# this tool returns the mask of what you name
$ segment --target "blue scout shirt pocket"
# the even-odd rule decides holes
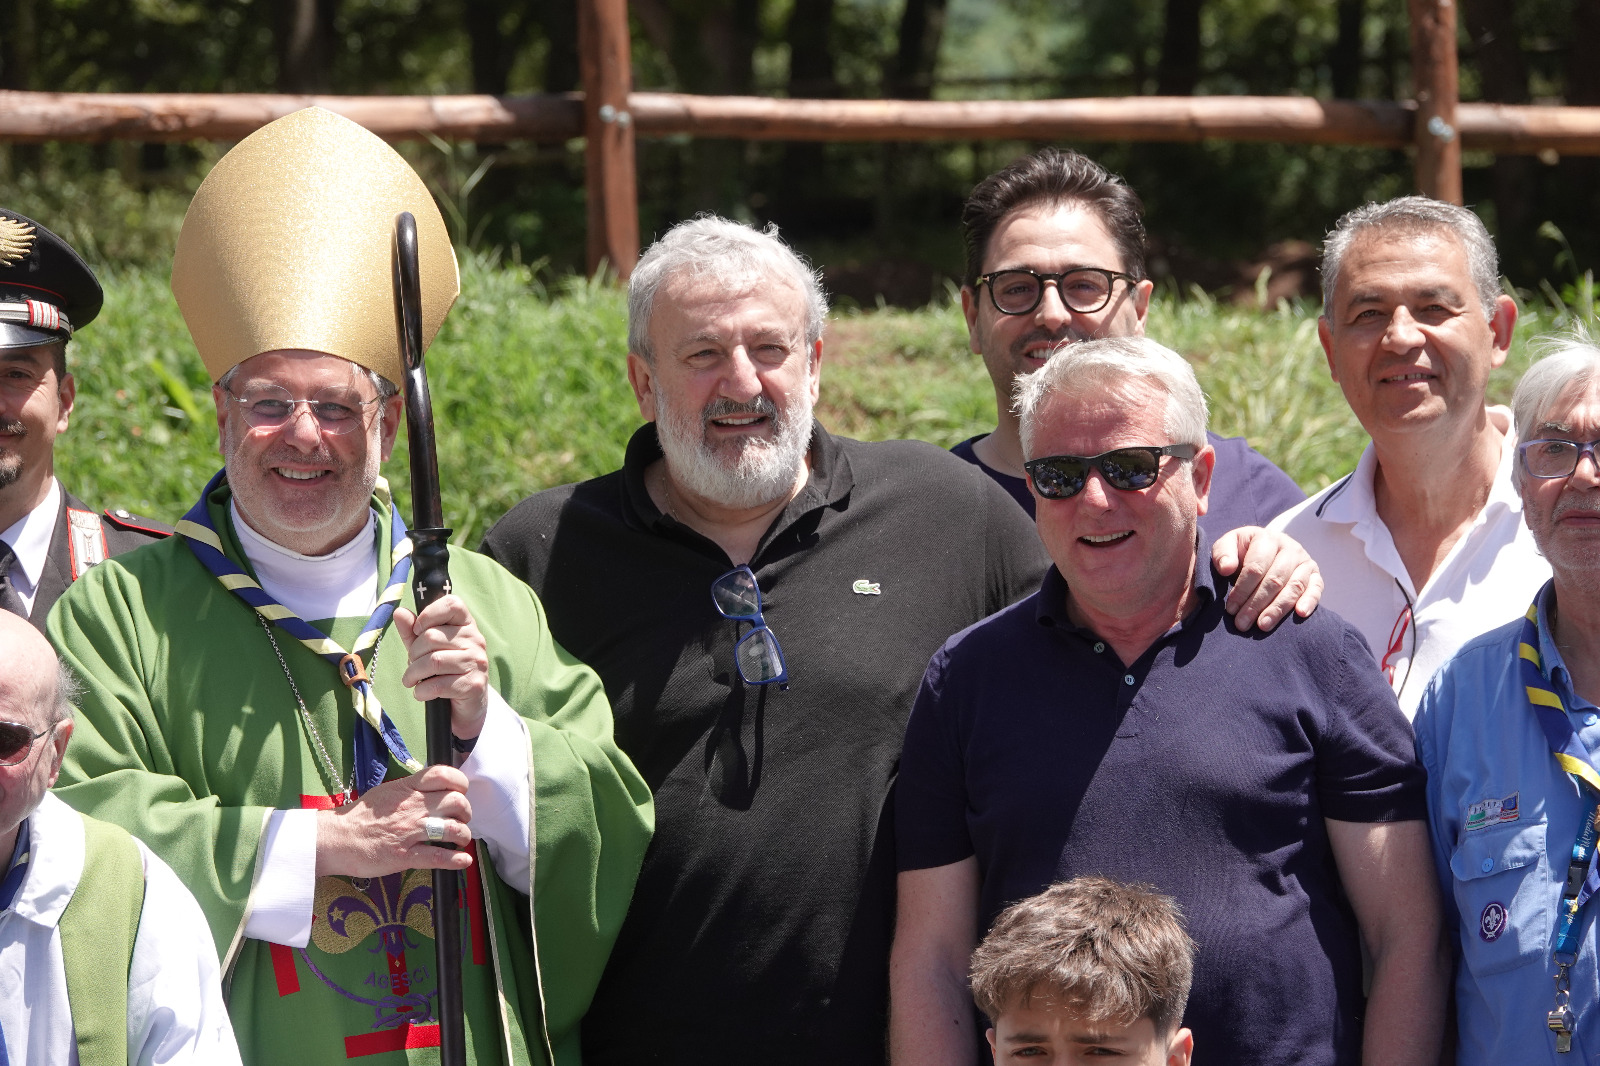
[[[1463,831],[1450,860],[1455,900],[1461,917],[1460,943],[1463,959],[1473,973],[1483,976],[1542,961],[1548,952],[1554,921],[1554,898],[1546,848],[1546,822]]]

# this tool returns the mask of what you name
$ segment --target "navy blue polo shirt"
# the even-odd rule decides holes
[[[1425,818],[1424,775],[1415,758],[1411,731],[1358,632],[1326,608],[1267,634],[1238,632],[1222,606],[1227,581],[1203,566],[1194,580],[1201,606],[1131,665],[1066,615],[1066,582],[1053,567],[1036,594],[953,636],[930,662],[911,716],[896,788],[897,856],[901,871],[935,867],[978,856],[982,929],[1008,904],[1038,893],[1053,882],[1089,873],[1153,885],[1180,901],[1198,949],[1194,985],[1184,1021],[1195,1033],[1197,1064],[1359,1063],[1363,1004],[1357,924],[1342,891],[1323,819],[1372,822]],[[1210,538],[1200,533],[1197,558],[1210,559]]]

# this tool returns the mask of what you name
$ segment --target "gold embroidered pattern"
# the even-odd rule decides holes
[[[35,240],[35,227],[16,219],[0,215],[0,265],[9,265],[20,260],[28,254]]]
[[[375,878],[328,876],[317,878],[311,941],[324,952],[339,954],[352,950],[376,932],[387,949],[403,951],[405,932],[409,930],[431,939],[434,935],[432,913],[432,878],[429,870],[411,870]]]

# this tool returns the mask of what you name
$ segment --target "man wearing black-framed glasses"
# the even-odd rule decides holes
[[[898,917],[891,967],[891,1064],[977,1064],[981,1044],[965,982],[971,950],[1000,909],[1057,881],[1088,874],[1150,884],[1179,901],[1199,950],[1185,1025],[1214,1061],[1247,1066],[1349,1062],[1435,1063],[1441,1039],[1448,960],[1440,950],[1438,900],[1427,849],[1421,772],[1408,725],[1354,629],[1327,610],[1264,634],[1241,632],[1222,605],[1228,582],[1211,564],[1210,538],[1200,525],[1214,481],[1215,456],[1205,437],[1206,402],[1183,358],[1145,338],[1107,338],[1065,347],[1018,389],[1021,436],[1042,539],[1054,564],[1035,595],[951,638],[932,659],[912,713],[896,786]],[[1361,997],[1363,941],[1373,952],[1371,997]]]
[[[956,445],[955,454],[978,465],[1032,515],[1035,508],[1025,482],[1013,393],[1017,382],[1037,369],[1058,345],[1095,338],[1143,335],[1153,284],[1145,273],[1144,228],[1138,195],[1120,179],[1078,152],[1047,148],[1014,162],[977,184],[963,209],[963,229],[967,251],[962,301],[972,351],[982,356],[996,392],[997,428]],[[1201,521],[1220,544],[1218,559],[1230,573],[1241,553],[1250,569],[1264,567],[1268,542],[1226,536],[1231,530],[1261,526],[1305,496],[1296,484],[1243,439],[1207,434],[1217,458],[1213,508]],[[1230,602],[1247,626],[1260,613],[1263,628],[1270,628],[1282,615],[1241,585]],[[1289,559],[1305,560],[1298,550],[1278,559],[1285,569],[1274,578],[1290,579]],[[1291,580],[1316,582],[1314,567],[1306,564]],[[1313,593],[1303,605],[1308,611],[1317,599]]]
[[[201,907],[168,865],[121,828],[80,815],[52,793],[74,725],[71,702],[79,688],[42,635],[11,613],[0,614],[0,760],[0,959],[0,1061],[55,1066],[76,1062],[172,1063],[187,1066],[237,1066],[240,1058],[221,989],[218,957]]]

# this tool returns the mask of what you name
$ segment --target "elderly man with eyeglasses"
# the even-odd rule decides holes
[[[765,1062],[839,1066],[882,1063],[893,880],[889,795],[907,713],[928,657],[946,637],[1033,590],[1046,561],[1028,517],[988,477],[936,447],[914,441],[864,443],[830,435],[812,415],[819,393],[826,301],[813,271],[774,234],[704,216],[675,226],[645,253],[630,279],[628,376],[647,424],[634,433],[621,470],[586,483],[549,490],[521,503],[490,532],[483,548],[539,591],[558,641],[600,672],[616,712],[619,739],[655,792],[659,825],[631,909],[583,1032],[588,1066],[639,1062],[733,1062],[758,1054]]]
[[[197,902],[165,863],[121,828],[79,815],[48,790],[55,781],[74,725],[71,702],[79,688],[42,636],[15,614],[0,612],[0,755],[0,1063],[58,1066],[115,1062],[136,1065],[230,1066],[240,1059],[222,994],[217,954]]]
[[[931,661],[912,712],[896,787],[898,915],[891,972],[891,1062],[908,1066],[972,1066],[983,1052],[965,975],[972,950],[1001,909],[1058,881],[1089,874],[1148,884],[1179,901],[1199,950],[1185,1025],[1208,1060],[1235,1066],[1369,1062],[1432,1065],[1439,1055],[1447,967],[1424,819],[1423,781],[1408,726],[1356,631],[1326,609],[1263,633],[1240,631],[1223,603],[1227,582],[1209,561],[1212,542],[1197,520],[1207,511],[1216,458],[1205,434],[1207,405],[1184,359],[1147,338],[1112,338],[1066,345],[1019,385],[1020,431],[1040,535],[1054,564],[1035,595],[950,639]],[[1362,1002],[1362,942],[1372,953],[1371,994]]]
[[[1317,560],[1328,586],[1323,602],[1361,630],[1409,718],[1432,675],[1465,641],[1518,615],[1550,573],[1522,522],[1520,502],[1511,482],[1514,432],[1509,410],[1485,402],[1489,374],[1507,358],[1517,314],[1515,300],[1501,292],[1496,249],[1482,222],[1469,209],[1414,195],[1356,208],[1340,219],[1325,241],[1322,268],[1323,312],[1317,326],[1330,371],[1370,439],[1353,472],[1269,524],[1300,541]]]
[[[1523,520],[1554,575],[1527,603],[1524,615],[1467,643],[1439,670],[1421,700],[1415,721],[1418,752],[1428,772],[1429,816],[1447,918],[1460,954],[1455,984],[1458,1064],[1591,1062],[1600,1057],[1600,979],[1593,895],[1600,886],[1596,855],[1596,812],[1600,797],[1600,465],[1600,346],[1582,334],[1550,338],[1546,355],[1525,373],[1511,401],[1517,431],[1515,479]]]
[[[173,292],[210,375],[225,468],[209,482],[169,542],[99,566],[74,586],[52,614],[48,634],[86,686],[59,793],[71,804],[137,832],[194,890],[230,976],[228,1006],[246,1062],[401,1064],[440,1054],[440,998],[431,869],[462,870],[461,1001],[465,1004],[466,1063],[574,1065],[581,1061],[578,1026],[626,907],[651,826],[649,791],[613,742],[611,716],[598,678],[554,644],[528,587],[474,552],[451,553],[451,592],[416,614],[409,541],[379,470],[397,439],[401,369],[390,277],[395,216],[406,210],[417,218],[424,341],[432,341],[459,290],[447,229],[421,179],[380,139],[333,113],[310,108],[273,122],[240,143],[207,175],[186,216],[173,267]],[[427,699],[449,700],[456,765],[420,766]]]

